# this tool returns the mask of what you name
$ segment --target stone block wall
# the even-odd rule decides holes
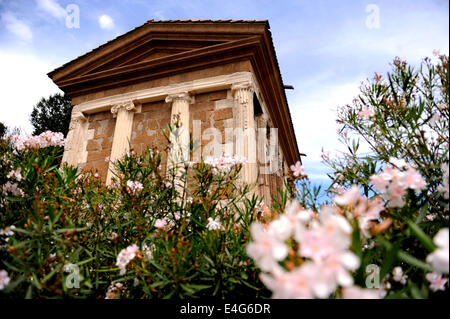
[[[162,170],[165,170],[167,158],[167,147],[168,143],[163,133],[166,129],[171,117],[171,107],[163,101],[158,101],[154,102],[146,103],[142,105],[141,112],[134,115],[131,139],[131,148],[139,154],[143,153],[147,147],[158,150],[162,155]]]
[[[93,130],[93,134],[89,135],[90,139],[88,139],[86,148],[87,154],[87,158],[86,163],[83,168],[85,170],[92,170],[98,172],[102,181],[106,181],[106,177],[109,163],[105,160],[110,156],[116,120],[113,117],[113,116],[109,110],[89,115],[88,120],[88,130]]]

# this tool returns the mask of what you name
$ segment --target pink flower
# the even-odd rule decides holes
[[[326,161],[330,159],[330,153],[331,155],[330,151],[325,151],[323,147],[322,146],[321,153],[322,151],[321,158],[325,161]]]
[[[291,272],[288,272],[278,266],[274,268],[271,275],[262,273],[260,276],[261,280],[272,293],[272,298],[277,299],[310,299],[314,297],[313,292],[313,286],[314,280],[318,277],[316,267],[310,267],[311,262],[306,262],[300,267]]]
[[[397,159],[393,157],[390,157],[389,160],[390,163],[394,165],[398,168],[401,169],[407,166],[408,165],[404,159]]]
[[[154,228],[155,227],[159,229],[163,229],[167,224],[166,219],[157,219],[154,224]]]
[[[335,243],[326,232],[321,229],[308,229],[301,234],[298,239],[300,241],[299,254],[304,257],[311,258],[315,262],[319,262],[336,251]]]
[[[207,229],[211,231],[212,230],[224,230],[224,228],[220,222],[220,218],[219,216],[215,216],[217,217],[213,220],[210,216],[208,219]]]
[[[351,286],[353,287],[344,288],[342,292],[342,298],[345,299],[378,299],[382,298],[382,297],[379,290],[375,289],[365,289],[355,286]]]
[[[271,232],[265,230],[259,222],[255,222],[250,225],[250,230],[253,241],[248,244],[246,248],[246,251],[249,256],[254,259],[258,266],[264,271],[270,271],[274,268],[278,261],[284,260],[287,256],[288,252],[288,246],[283,242],[279,241],[277,237]]]
[[[13,230],[16,228],[14,225],[9,226],[11,227],[7,227],[3,229],[0,229],[0,235],[9,236],[15,235],[14,234]]]
[[[357,202],[360,198],[361,196],[360,189],[357,185],[353,185],[350,189],[343,194],[339,196],[334,197],[333,200],[335,203],[341,206],[355,206]]]
[[[398,266],[394,268],[392,272],[392,279],[397,282],[399,282],[404,285],[406,284],[406,280],[408,277],[408,276],[403,274],[403,271],[401,267],[399,266]]]
[[[440,290],[443,291],[445,290],[445,284],[446,284],[448,280],[447,278],[443,278],[442,275],[435,273],[428,273],[427,275],[426,273],[426,278],[430,283],[430,289],[435,292],[436,291]]]
[[[290,168],[293,172],[293,174],[295,177],[299,177],[306,176],[306,174],[304,172],[304,168],[300,163],[298,160],[295,165],[291,165]]]
[[[403,183],[409,188],[413,189],[417,191],[420,191],[426,188],[426,183],[425,181],[418,171],[411,167],[408,167],[403,177]]]
[[[124,249],[118,254],[116,264],[120,269],[120,275],[124,275],[126,271],[126,267],[129,262],[133,259],[134,259],[138,250],[138,246],[135,244]]]
[[[14,143],[14,147],[18,150],[22,150],[28,148],[43,148],[51,146],[64,146],[65,142],[64,137],[62,133],[57,133],[49,131],[45,131],[47,132],[42,133],[38,136],[24,137],[17,135],[12,136],[12,140]]]
[[[291,201],[286,204],[285,213],[275,220],[270,223],[268,231],[272,233],[279,241],[284,241],[302,229],[302,224],[310,219],[312,214],[308,211],[301,210],[300,203],[296,200]]]
[[[14,180],[21,181],[23,177],[22,177],[21,173],[21,169],[20,167],[15,170],[10,171],[7,176],[7,178],[16,179]]]
[[[449,185],[449,168],[448,164],[443,163],[442,162],[441,167],[443,173],[442,186],[439,186],[439,191],[443,193],[444,197],[444,198],[449,199],[449,192],[450,194]]]
[[[389,161],[394,164],[397,168],[394,168],[388,165],[386,167],[381,173],[370,177],[370,181],[374,186],[382,195],[385,200],[389,201],[390,207],[404,207],[404,202],[403,197],[406,193],[406,189],[409,188],[418,191],[424,190],[427,186],[425,181],[418,171],[401,159],[390,158]]]
[[[17,183],[13,183],[13,184],[8,181],[4,186],[3,184],[3,193],[4,195],[8,195],[8,193],[11,193],[12,196],[16,196],[25,197],[25,195],[23,191],[19,188]]]
[[[437,233],[433,240],[437,247],[432,253],[428,255],[426,261],[433,267],[436,272],[445,274],[449,274],[449,228],[443,228]]]
[[[3,270],[0,270],[0,290],[2,290],[9,284],[10,280],[10,277],[9,279],[7,271]]]
[[[358,116],[360,119],[367,120],[371,117],[375,115],[375,112],[370,108],[364,107],[358,114]]]
[[[435,112],[429,121],[429,125],[431,126],[434,126],[440,119],[440,114],[436,112],[436,114]]]
[[[359,258],[353,253],[349,251],[343,251],[329,255],[327,258],[326,258],[320,263],[321,269],[321,273],[324,278],[328,284],[330,290],[329,293],[331,293],[335,290],[337,285],[344,287],[350,287],[353,283],[353,278],[349,272],[358,269],[360,262]]]
[[[137,181],[133,181],[129,180],[127,182],[127,191],[132,194],[134,194],[138,191],[142,190],[143,188],[143,184]]]

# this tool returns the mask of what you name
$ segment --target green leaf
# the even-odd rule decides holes
[[[382,279],[389,273],[390,273],[397,259],[400,245],[399,241],[395,243],[388,248],[386,253],[384,257],[383,258],[383,262],[382,267],[380,273],[380,278]]]
[[[398,254],[398,258],[403,261],[411,265],[412,266],[417,267],[425,271],[426,272],[432,272],[433,270],[431,266],[421,261],[407,253],[403,251],[399,251]]]
[[[33,286],[34,285],[30,284],[27,290],[25,297],[25,299],[31,299],[33,294],[32,288],[33,290]]]
[[[414,223],[417,225],[419,225],[424,219],[428,211],[428,204],[427,204],[421,208],[419,213]]]
[[[416,224],[411,222],[412,221],[407,221],[407,223],[415,237],[424,245],[424,247],[430,251],[433,251],[436,247],[430,237],[426,235],[420,227]]]

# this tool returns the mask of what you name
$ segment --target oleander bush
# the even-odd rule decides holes
[[[252,187],[238,181],[244,159],[227,155],[217,159],[208,158],[197,163],[187,162],[173,163],[167,174],[162,167],[162,155],[151,148],[138,155],[131,150],[114,163],[114,181],[109,187],[103,184],[96,172],[84,172],[61,163],[64,140],[61,133],[46,132],[34,137],[5,136],[0,141],[0,298],[199,298],[204,297],[231,298],[429,298],[442,296],[448,292],[449,254],[449,153],[449,76],[448,56],[436,54],[433,59],[426,58],[417,70],[396,57],[392,65],[392,72],[386,75],[379,74],[363,83],[360,94],[352,103],[339,109],[340,138],[349,151],[334,157],[324,151],[323,160],[334,171],[329,175],[333,184],[326,192],[328,198],[324,203],[318,200],[323,190],[311,184],[300,163],[293,165],[284,187],[268,208],[254,193]]]
[[[183,174],[178,176],[174,166],[171,174],[166,175],[161,168],[162,155],[149,149],[139,156],[130,150],[115,165],[115,182],[106,188],[95,172],[82,173],[75,168],[61,164],[63,135],[48,132],[28,139],[15,137],[1,142],[2,193],[1,204],[1,273],[1,298],[51,298],[60,297],[83,298],[174,298],[261,296],[270,295],[261,283],[254,264],[245,253],[249,225],[256,217],[257,198],[249,195],[249,187],[236,182],[241,166],[240,158],[227,156],[215,161],[185,164],[181,170]]]
[[[397,57],[392,64],[392,71],[385,76],[379,73],[362,84],[359,95],[352,104],[338,108],[339,136],[348,151],[334,157],[324,150],[322,157],[331,170],[332,186],[327,190],[328,198],[322,206],[318,200],[321,190],[308,180],[299,162],[292,168],[291,185],[299,198],[280,208],[285,211],[267,223],[254,222],[251,227],[252,242],[247,246],[247,251],[262,271],[261,278],[276,298],[426,298],[443,296],[448,290],[449,254],[449,75],[448,56],[436,52],[433,59],[425,58],[418,69]]]

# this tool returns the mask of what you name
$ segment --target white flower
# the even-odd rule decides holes
[[[426,260],[433,267],[436,272],[445,274],[449,274],[449,228],[443,228],[438,232],[434,238],[434,242],[437,247],[431,254],[429,254]]]
[[[220,222],[220,218],[221,217],[217,216],[214,221],[210,216],[208,219],[207,229],[211,231],[212,230],[224,230],[224,228],[222,224]]]
[[[443,278],[441,274],[433,273],[428,273],[427,275],[426,273],[426,278],[430,283],[430,289],[433,291],[437,291],[439,290],[444,291],[445,289],[445,284],[446,284],[448,280],[447,278]]]
[[[7,271],[3,270],[0,270],[0,290],[2,290],[9,284],[10,280],[10,277],[9,279]]]

